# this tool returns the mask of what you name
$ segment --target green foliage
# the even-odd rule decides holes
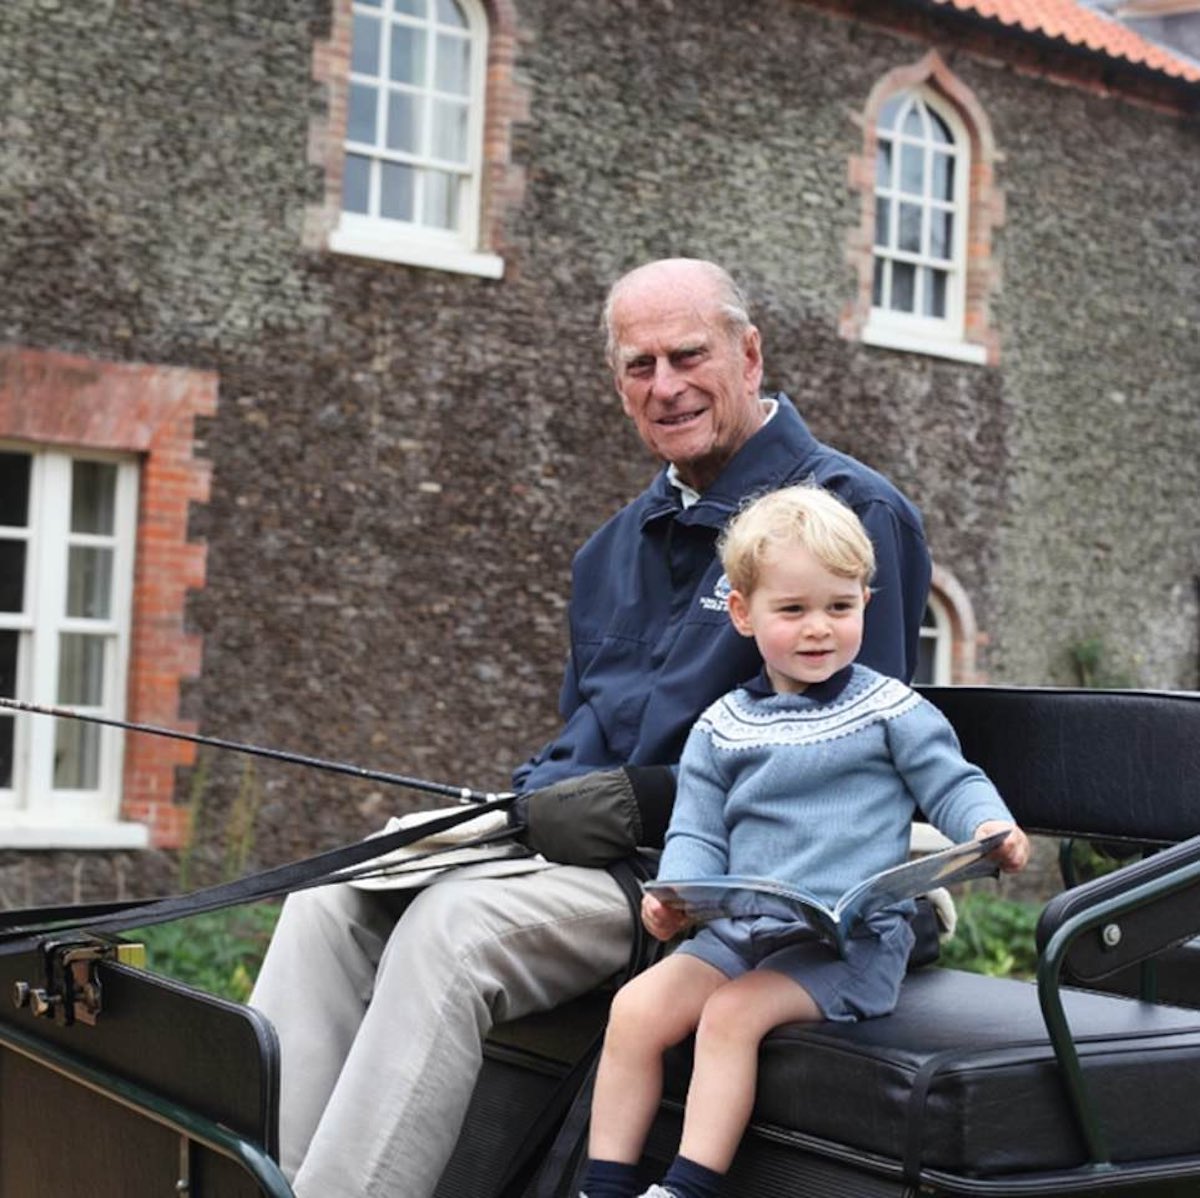
[[[266,902],[212,912],[127,933],[128,938],[146,944],[147,968],[213,994],[239,1002],[247,1000],[279,912],[280,902]]]
[[[246,1001],[279,913],[279,901],[224,909],[127,933],[129,938],[146,944],[147,968],[213,994],[239,1002]],[[203,874],[212,873],[212,864],[202,865],[201,850],[214,847],[220,852],[220,879],[226,882],[245,875],[254,843],[254,828],[261,794],[253,762],[243,763],[236,795],[221,823],[212,804],[206,801],[211,779],[211,759],[203,750],[197,756],[189,788],[190,832],[179,859],[179,888],[182,893],[194,889]]]
[[[1036,970],[1035,929],[1041,906],[1034,902],[1005,899],[984,891],[973,891],[957,898],[958,922],[955,935],[941,946],[941,963],[945,966],[993,976],[1031,978]]]
[[[1068,647],[1068,652],[1078,678],[1078,683],[1081,687],[1107,689],[1127,689],[1134,685],[1128,674],[1112,669],[1108,664],[1108,649],[1102,637],[1093,636]]]

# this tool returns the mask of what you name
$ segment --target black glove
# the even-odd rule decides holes
[[[628,767],[579,775],[519,797],[510,809],[510,821],[524,828],[524,842],[548,859],[559,863],[597,867],[632,854],[641,846],[660,844],[674,794],[674,777],[669,767]]]

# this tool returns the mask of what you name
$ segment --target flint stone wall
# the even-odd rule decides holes
[[[323,103],[311,76],[312,43],[328,31],[327,0],[137,2],[76,6],[49,0],[7,0],[0,8],[0,256],[0,337],[13,344],[216,371],[220,402],[198,452],[214,462],[211,502],[193,510],[193,536],[208,543],[208,586],[189,605],[205,661],[184,706],[204,732],[489,789],[554,730],[572,548],[648,481],[654,468],[624,420],[604,367],[596,322],[607,283],[647,258],[684,253],[721,260],[745,282],[764,337],[769,385],[790,391],[817,434],[886,472],[924,508],[934,555],[966,588],[988,642],[981,664],[995,683],[1073,683],[1070,647],[1100,636],[1114,670],[1145,686],[1197,685],[1197,378],[1200,373],[1200,138],[1196,121],[1024,73],[962,51],[949,33],[933,42],[788,0],[519,1],[518,78],[530,89],[530,119],[515,129],[513,160],[527,172],[525,198],[507,219],[507,277],[488,281],[301,249],[305,209],[320,202],[321,175],[307,160],[310,119]],[[855,286],[843,242],[859,215],[846,170],[862,139],[852,117],[882,73],[917,60],[933,44],[981,101],[993,125],[1008,219],[994,239],[1003,284],[991,301],[1003,348],[994,370],[866,347],[839,339],[837,321]],[[197,815],[191,874],[275,862],[363,834],[420,798],[298,769],[205,755],[176,788]],[[161,888],[171,863],[159,854],[0,854],[0,901],[43,901],[50,892]]]

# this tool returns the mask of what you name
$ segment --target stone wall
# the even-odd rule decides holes
[[[179,713],[206,732],[433,778],[492,788],[554,728],[571,548],[647,481],[654,468],[623,419],[602,361],[596,323],[607,282],[640,260],[674,253],[715,257],[745,281],[764,335],[769,385],[788,389],[820,435],[888,473],[923,506],[936,559],[965,587],[989,644],[982,664],[994,682],[1071,683],[1070,646],[1098,636],[1131,681],[1165,688],[1197,685],[1197,452],[1200,299],[1198,123],[1139,103],[1067,86],[965,51],[951,37],[914,36],[790,0],[518,1],[516,76],[528,93],[529,119],[513,127],[512,157],[525,176],[524,199],[505,213],[506,278],[492,282],[303,249],[304,214],[322,199],[323,174],[308,161],[309,128],[323,101],[312,76],[313,44],[329,32],[328,0],[198,0],[170,5],[128,0],[79,7],[48,0],[6,0],[0,14],[0,258],[0,339],[9,344],[216,372],[220,399],[196,449],[213,463],[210,502],[193,507],[191,536],[207,545],[207,584],[189,603],[190,628],[203,636],[204,664]],[[1008,214],[993,243],[1003,282],[992,300],[1000,363],[987,369],[866,347],[839,338],[838,319],[856,284],[843,246],[860,213],[846,173],[863,140],[852,118],[881,74],[918,59],[934,44],[991,118]],[[413,797],[293,768],[204,754],[176,789],[199,819],[189,861],[267,863],[363,834]],[[35,901],[74,870],[83,891],[159,884],[158,855],[0,857],[0,884]]]

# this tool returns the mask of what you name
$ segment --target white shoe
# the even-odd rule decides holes
[[[677,1198],[676,1193],[660,1185],[656,1184],[642,1194],[639,1198]]]

